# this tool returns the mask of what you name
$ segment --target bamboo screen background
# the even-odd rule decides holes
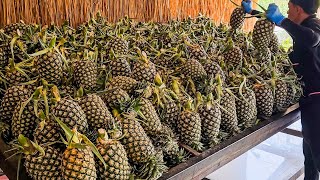
[[[171,19],[182,19],[189,16],[193,17],[201,13],[212,18],[217,23],[228,23],[230,15],[235,6],[228,0],[0,0],[0,27],[1,27],[7,24],[18,22],[22,20],[26,23],[49,24],[54,23],[60,25],[66,20],[73,26],[79,25],[89,19],[91,14],[96,14],[98,11],[111,22],[114,22],[127,15],[137,21],[150,21],[165,22]],[[245,29],[251,29],[254,24],[255,18],[246,20]],[[236,3],[240,4],[242,0],[235,0]]]

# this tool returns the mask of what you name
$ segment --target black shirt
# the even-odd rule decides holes
[[[294,65],[294,68],[297,74],[302,78],[303,84],[304,96],[314,92],[320,92],[320,21],[315,15],[311,15],[306,19],[299,25],[286,18],[281,24],[281,27],[287,31],[293,39],[293,52],[288,55],[290,59]],[[261,12],[253,10],[251,14],[254,15],[260,14]]]
[[[292,63],[297,64],[295,68],[297,74],[301,76],[304,86],[304,96],[314,92],[320,92],[320,21],[315,15],[311,15],[306,19],[299,25],[295,23],[288,19],[286,19],[281,23],[281,27],[285,29],[290,35],[293,39],[294,44],[293,45],[293,52],[289,54],[290,59]]]

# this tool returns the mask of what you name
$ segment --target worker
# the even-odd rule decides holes
[[[302,78],[303,95],[299,101],[301,113],[301,118],[303,138],[303,151],[305,159],[305,180],[319,180],[320,162],[320,21],[316,16],[319,6],[319,0],[290,0],[288,4],[289,9],[287,18],[281,13],[278,6],[274,3],[269,5],[266,14],[266,18],[287,31],[293,39],[293,51],[288,55],[295,68],[296,73]],[[243,0],[242,5],[246,13],[254,15],[260,14],[260,12],[252,9],[252,4],[251,0]]]

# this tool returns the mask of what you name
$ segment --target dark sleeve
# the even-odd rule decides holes
[[[257,15],[262,13],[261,12],[256,10],[251,10],[253,11],[249,14],[253,15]],[[261,16],[256,16],[257,18],[261,18]]]
[[[315,32],[313,29],[299,25],[286,18],[281,24],[281,27],[285,29],[293,38],[296,43],[301,43],[308,47],[314,47],[320,43],[320,30],[319,28],[319,32]]]
[[[261,12],[256,10],[252,10],[251,15],[254,15],[261,14]]]

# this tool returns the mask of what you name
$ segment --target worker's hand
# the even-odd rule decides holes
[[[252,1],[250,0],[243,0],[242,2],[242,6],[244,9],[246,13],[250,14],[252,11]]]
[[[280,11],[278,6],[276,4],[272,3],[273,4],[270,4],[268,8],[266,13],[266,17],[271,21],[275,23],[275,24],[279,26],[285,18]]]

